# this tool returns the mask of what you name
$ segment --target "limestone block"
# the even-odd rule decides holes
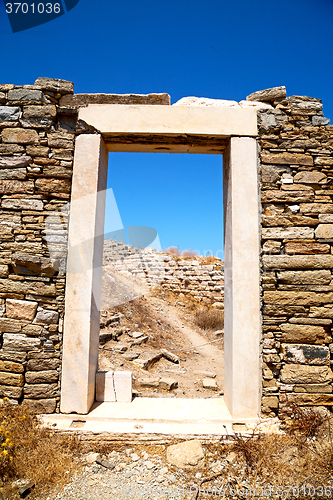
[[[1,136],[4,143],[30,144],[35,144],[39,142],[39,138],[38,133],[34,130],[30,129],[18,128],[5,128],[2,132]]]
[[[59,374],[58,371],[54,370],[47,370],[45,371],[27,371],[25,375],[25,379],[27,383],[31,384],[35,384],[52,383],[57,382],[59,378]]]
[[[37,192],[50,193],[56,192],[65,193],[70,193],[71,189],[71,182],[67,180],[59,179],[52,179],[38,178],[35,183],[36,190]]]
[[[1,204],[2,208],[18,210],[35,210],[39,211],[43,210],[43,205],[44,207],[43,201],[34,199],[24,199],[20,198],[22,199],[3,199]]]
[[[28,371],[50,371],[55,370],[61,365],[61,361],[60,360],[55,358],[50,358],[52,359],[29,359],[27,363],[26,368]]]
[[[33,323],[50,324],[54,324],[58,323],[59,318],[59,314],[57,311],[51,310],[41,309],[43,310],[38,311],[36,317]]]
[[[281,86],[279,87],[275,87],[259,91],[257,91],[251,94],[246,97],[246,100],[251,101],[262,101],[264,102],[269,101],[273,101],[280,98],[285,98],[286,96],[286,88],[285,86]]]
[[[21,363],[23,363],[26,359],[26,353],[24,352],[12,351],[6,350],[8,351],[0,350],[0,359],[6,361]],[[8,371],[6,370],[1,370],[4,371]]]
[[[17,169],[1,169],[0,172],[0,180],[10,180],[8,179],[15,180],[23,180],[27,178],[26,169],[24,168],[19,168]]]
[[[20,334],[4,333],[3,336],[3,349],[9,351],[11,350],[28,351],[37,349],[41,347],[41,340],[37,338],[32,338],[25,335]]]
[[[8,91],[7,99],[12,102],[16,104],[37,103],[43,103],[47,102],[41,90],[37,90],[27,89],[19,88],[21,89],[13,89]]]
[[[292,153],[288,152],[278,153],[272,153],[265,150],[261,154],[262,163],[269,164],[274,164],[279,165],[277,164],[298,165],[306,165],[313,166],[313,160],[312,156],[299,153]]]
[[[333,318],[333,306],[331,305],[327,307],[310,307],[310,309],[309,316],[315,318]]]
[[[0,106],[0,122],[8,121],[8,122],[12,121],[16,121],[19,119],[21,111],[19,107],[9,106]]]
[[[315,271],[281,271],[277,273],[277,279],[284,283],[295,284],[321,284],[325,285],[330,283],[332,279],[330,270],[319,270]]]
[[[333,204],[325,203],[302,203],[300,206],[300,212],[303,213],[314,215],[323,214],[333,214]]]
[[[0,278],[4,278],[8,276],[9,272],[9,269],[7,265],[0,265]]]
[[[20,373],[10,373],[6,371],[7,372],[0,372],[0,384],[12,386],[15,386],[22,387],[24,383],[24,376]]]
[[[289,394],[287,393],[280,396],[280,401],[288,403],[294,403],[300,406],[329,406],[333,405],[333,394]]]
[[[269,269],[329,269],[333,268],[333,255],[313,255],[309,256],[299,255],[291,256],[293,255],[264,255],[262,259],[264,268]]]
[[[29,193],[33,193],[34,191],[34,185],[33,181],[28,181],[6,180],[0,180],[0,195],[3,194]]]
[[[4,332],[11,333],[21,332],[21,330],[22,322],[19,321],[15,319],[0,317],[0,332]]]
[[[290,215],[285,213],[283,216],[275,216],[276,210],[275,211],[276,206],[270,205],[265,207],[265,214],[262,220],[263,226],[275,227],[276,226],[316,226],[318,223],[318,219],[311,217],[296,215]],[[282,206],[281,212],[277,211],[278,213],[282,213],[284,209]]]
[[[3,155],[7,155],[19,153],[23,154],[24,152],[24,147],[17,144],[6,144],[0,143],[0,154]],[[3,125],[5,122],[0,123]]]
[[[0,168],[8,168],[6,169],[13,168],[18,168],[22,167],[22,168],[27,166],[32,162],[32,158],[31,157],[26,155],[21,155],[23,156],[15,157],[8,157],[4,156],[0,157]]]
[[[281,330],[281,338],[282,342],[304,343],[319,344],[329,343],[331,338],[324,328],[322,326],[314,325],[287,324],[283,324],[280,326]]]
[[[199,440],[192,440],[190,441],[186,441],[179,444],[172,445],[167,448],[167,455],[166,453],[167,460],[170,464],[175,466],[178,468],[188,469],[192,469],[195,467],[203,467],[204,463],[204,453],[201,444]]]
[[[319,383],[332,382],[333,376],[331,369],[327,366],[314,366],[294,364],[285,364],[280,373],[280,378],[281,382],[286,383],[310,384],[315,383]]]
[[[22,328],[22,333],[27,335],[35,337],[40,336],[41,333],[43,328],[42,327],[37,325],[30,324],[23,327]]]
[[[301,344],[282,344],[281,347],[284,359],[285,360],[292,363],[299,364],[330,365],[330,352],[328,347],[322,346],[311,345]]]
[[[314,200],[314,193],[311,191],[292,191],[272,190],[267,191],[263,191],[261,198],[262,203],[301,203],[310,202]]]
[[[72,82],[60,79],[53,79],[40,77],[35,81],[34,85],[39,87],[43,90],[50,91],[55,93],[64,94],[74,94],[74,83]]]
[[[321,239],[333,239],[333,224],[319,224],[316,230],[315,229],[315,234],[316,238]]]
[[[184,97],[177,101],[173,106],[198,106],[221,107],[239,107],[238,101],[233,101],[218,99],[203,98],[191,96],[187,96],[189,97]]]
[[[45,105],[43,106],[24,106],[23,111],[23,117],[26,118],[48,118],[52,119],[56,118],[56,114],[57,114],[55,105]]]
[[[50,384],[25,384],[23,391],[24,391],[24,397],[29,399],[44,399],[53,398],[59,396],[59,391],[57,382]]]
[[[312,239],[314,236],[314,230],[310,228],[298,227],[277,228],[262,228],[262,239],[291,239],[293,238],[298,239]]]
[[[295,385],[293,390],[297,393],[331,393],[332,391],[332,386],[328,384],[306,384],[302,385]]]
[[[267,396],[262,398],[262,405],[273,409],[277,409],[279,406],[279,401],[278,397],[274,396]]]
[[[38,304],[37,302],[11,299],[6,299],[6,315],[8,318],[19,319],[23,319],[31,321],[34,319]]]
[[[6,279],[0,279],[0,293],[4,293],[29,294],[36,295],[55,296],[56,294],[55,284],[47,285],[42,282],[25,281],[17,281]]]
[[[86,106],[90,104],[125,104],[166,105],[170,105],[170,96],[165,93],[149,94],[145,95],[141,94],[122,94],[124,95],[116,94],[82,94],[68,95],[64,96],[60,99],[59,104],[62,107],[76,107]]]
[[[313,184],[326,183],[327,181],[327,177],[324,173],[317,171],[301,171],[296,174],[294,178],[294,182],[298,183],[309,184]]]
[[[333,157],[331,156],[319,156],[315,158],[315,163],[316,165],[325,166],[332,166],[333,164]]]
[[[21,397],[22,393],[22,387],[14,386],[10,386],[0,385],[0,397],[6,397],[11,398],[18,399]]]
[[[295,305],[317,306],[323,304],[333,302],[333,293],[300,292],[288,291],[268,291],[264,293],[264,302],[268,304]]]
[[[204,378],[202,382],[202,385],[204,389],[208,389],[210,390],[217,391],[217,383],[215,379],[209,378]]]
[[[31,118],[27,119],[21,118],[20,121],[21,126],[25,128],[26,128],[49,129],[53,124],[53,120],[46,118]]]
[[[40,399],[36,400],[32,399],[24,399],[22,403],[22,407],[24,407],[37,414],[50,414],[55,412],[57,402],[56,399]]]
[[[327,244],[302,242],[287,242],[284,247],[285,253],[288,254],[309,254],[307,255],[316,254],[326,254],[330,253],[330,245]]]
[[[0,358],[0,372],[5,372],[20,373],[24,373],[24,366],[20,363],[14,362],[16,361],[2,360]]]

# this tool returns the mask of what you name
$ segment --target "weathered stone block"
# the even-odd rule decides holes
[[[319,224],[316,230],[315,229],[315,234],[316,238],[321,239],[333,239],[333,224]]]
[[[299,255],[291,256],[293,255],[264,255],[262,259],[264,268],[269,269],[329,269],[333,268],[333,255],[313,255],[309,256]]]
[[[25,106],[23,109],[23,117],[26,118],[47,118],[54,119],[56,116],[56,106],[52,105],[46,105],[42,106]]]
[[[4,156],[0,157],[0,168],[8,168],[6,169],[13,168],[20,168],[28,166],[31,162],[32,160],[31,156],[23,155],[19,157],[10,157]]]
[[[279,87],[275,87],[267,89],[261,91],[257,91],[251,94],[246,97],[246,100],[251,101],[267,102],[276,100],[277,99],[286,97],[286,88],[285,86],[281,86]]]
[[[333,156],[319,156],[315,158],[315,163],[316,165],[325,166],[332,166],[333,164]]]
[[[280,153],[272,153],[264,150],[261,154],[262,163],[275,164],[299,165],[308,165],[313,166],[313,160],[312,156],[298,153],[290,153],[286,152]]]
[[[19,319],[23,319],[31,321],[34,319],[38,304],[37,302],[27,301],[22,300],[6,299],[6,315],[8,318]]]
[[[48,383],[46,384],[57,382],[59,377],[59,375],[58,371],[54,370],[48,370],[46,371],[27,371],[25,375],[25,379],[28,384],[39,384]]]
[[[55,412],[57,402],[56,399],[40,399],[36,400],[32,399],[24,399],[21,407],[25,407],[31,411],[37,414],[50,414]]]
[[[294,388],[294,392],[299,393],[331,393],[332,391],[332,385],[326,384],[305,384],[303,385],[295,385]]]
[[[9,272],[9,269],[7,265],[0,265],[0,278],[4,278],[8,276]]]
[[[47,324],[54,324],[58,323],[59,318],[59,314],[57,311],[51,310],[47,310],[43,309],[43,310],[37,312],[36,319],[35,317],[34,323]]]
[[[43,328],[42,327],[42,326],[30,324],[25,326],[22,329],[22,333],[27,335],[30,336],[38,337],[41,333]]]
[[[24,168],[20,168],[16,169],[1,169],[0,172],[0,180],[25,180],[27,176],[26,169]]]
[[[327,307],[310,307],[310,309],[309,316],[315,318],[333,318],[333,306],[331,305]]]
[[[24,352],[12,351],[8,351],[0,350],[0,360],[8,361],[18,363],[23,363],[26,359],[26,353]],[[3,370],[1,371],[5,371],[7,370]]]
[[[277,279],[284,283],[297,284],[321,284],[325,285],[330,283],[332,279],[330,270],[319,270],[315,271],[281,271],[277,273]]]
[[[273,409],[277,409],[279,406],[279,401],[278,397],[274,396],[266,396],[262,398],[262,405]]]
[[[2,132],[1,136],[4,143],[30,144],[34,144],[38,143],[39,139],[38,134],[35,130],[31,129],[17,128],[5,128]]]
[[[5,122],[16,121],[19,119],[21,111],[19,107],[7,106],[0,106],[0,122],[7,121]]]
[[[6,279],[0,279],[0,293],[4,293],[29,294],[35,295],[56,296],[56,291],[54,284],[47,285],[42,282],[24,281],[17,281]]]
[[[60,79],[54,79],[38,77],[34,84],[39,87],[43,90],[49,91],[61,94],[74,94],[74,83],[72,82]]]
[[[14,333],[19,332],[21,331],[21,327],[22,323],[19,321],[15,319],[11,319],[2,317],[0,317],[0,332]]]
[[[60,366],[61,362],[59,359],[55,358],[51,358],[49,359],[29,359],[26,366],[27,370],[32,371],[42,371],[55,370]]]
[[[15,104],[28,103],[43,103],[47,102],[41,90],[35,90],[25,89],[13,89],[8,91],[8,95],[7,97],[9,101],[15,102]]]
[[[20,122],[21,126],[25,128],[26,128],[49,129],[53,124],[52,120],[48,118],[30,118],[26,119],[21,117]]]
[[[164,92],[159,94],[149,94],[145,95],[139,94],[125,94],[121,95],[117,94],[83,94],[67,95],[62,97],[59,102],[59,106],[64,107],[73,107],[86,106],[90,104],[138,104],[161,105],[170,105],[170,96]]]
[[[41,340],[37,338],[32,338],[25,335],[20,334],[4,333],[3,336],[3,349],[9,351],[11,350],[28,351],[37,349],[41,347]]]
[[[280,401],[286,403],[294,403],[300,406],[328,406],[333,405],[333,394],[291,394],[285,393],[280,395]]]
[[[295,305],[303,305],[308,306],[319,305],[327,303],[333,302],[333,292],[329,293],[304,292],[284,291],[268,291],[264,293],[264,302],[268,304]]]
[[[277,241],[267,240],[264,244],[262,249],[263,251],[263,253],[276,254],[280,254],[281,242]]]
[[[282,342],[302,343],[319,344],[327,344],[331,341],[331,337],[325,330],[322,326],[312,325],[288,324],[283,324],[280,326],[281,330],[281,338],[280,336]]]
[[[24,377],[22,374],[5,372],[0,372],[0,384],[5,385],[22,387],[24,383]]]
[[[301,171],[296,174],[294,178],[294,182],[298,183],[309,184],[313,184],[326,183],[327,181],[327,177],[324,173],[317,171]]]
[[[262,203],[301,203],[310,202],[314,200],[314,193],[311,191],[287,191],[274,190],[270,191],[263,191],[261,198]]]
[[[71,189],[71,182],[66,180],[60,179],[51,179],[38,178],[35,183],[35,185],[37,192],[50,193],[55,192],[66,193],[70,193]]]
[[[59,396],[58,384],[53,383],[51,384],[26,384],[24,387],[24,397],[29,399],[44,399],[53,398]]]
[[[37,145],[39,146],[34,146],[28,145],[26,148],[27,154],[32,156],[35,157],[47,157],[50,151],[50,150],[47,146],[43,146]]]
[[[331,369],[327,366],[314,366],[294,364],[285,364],[280,373],[281,382],[289,384],[295,384],[293,383],[302,384],[308,384],[319,383],[332,382],[333,376]]]
[[[300,206],[300,211],[301,213],[314,214],[318,215],[319,214],[333,214],[333,204],[325,203],[302,203]]]
[[[20,373],[24,373],[24,366],[21,364],[13,361],[3,360],[0,359],[0,372],[5,372]],[[13,384],[9,384],[7,385],[11,385]]]
[[[18,399],[21,397],[22,393],[22,387],[0,385],[0,396],[2,397],[6,397],[11,398]]]
[[[44,207],[43,201],[34,199],[2,199],[2,200],[1,204],[2,208],[18,210],[34,210],[39,211],[43,210],[43,205]]]
[[[289,362],[298,364],[329,365],[330,363],[330,353],[329,348],[325,346],[321,346],[301,344],[282,344],[281,347],[284,359]]]
[[[262,239],[291,239],[293,238],[298,239],[312,239],[314,236],[314,230],[310,228],[298,227],[294,227],[280,228],[274,227],[276,228],[262,228]]]
[[[33,193],[34,191],[34,183],[31,181],[27,181],[7,180],[0,180],[0,195],[5,194],[14,194],[23,193]]]
[[[330,253],[330,245],[327,244],[302,242],[287,242],[284,247],[285,253],[288,254],[309,254],[307,255],[316,254],[326,254]]]
[[[12,254],[13,269],[16,274],[31,275],[31,274],[36,275],[42,274],[52,278],[56,271],[53,267],[51,262],[48,258],[40,257],[28,254]]]

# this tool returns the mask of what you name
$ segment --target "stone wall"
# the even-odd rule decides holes
[[[332,201],[333,163],[333,127],[323,115],[321,100],[302,96],[286,97],[285,88],[278,88],[253,94],[246,99],[266,102],[265,109],[258,111],[261,171],[262,221],[262,250],[263,388],[262,411],[264,415],[282,414],[290,403],[309,406],[331,406],[333,402],[331,368],[333,348],[331,333],[333,313],[333,283],[332,279],[333,257],[333,205]]]
[[[218,258],[214,258],[210,264],[208,259],[196,257],[172,256],[166,253],[158,252],[151,248],[142,249],[111,240],[104,240],[103,264],[112,264],[116,271],[133,275],[150,283],[152,277],[153,284],[160,285],[165,289],[178,294],[182,293],[186,296],[192,297],[199,301],[212,304],[216,307],[223,308],[224,285],[223,266],[223,262]]]

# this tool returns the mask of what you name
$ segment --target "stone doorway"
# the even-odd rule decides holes
[[[100,291],[102,264],[106,182],[107,174],[108,152],[117,151],[223,154],[224,195],[225,287],[225,337],[224,400],[232,418],[255,418],[259,416],[260,400],[260,348],[259,261],[259,197],[258,193],[257,126],[256,110],[248,109],[135,105],[90,105],[79,110],[79,119],[84,121],[95,132],[81,135],[76,139],[70,219],[64,333],[61,399],[61,410],[64,414],[73,412],[87,414],[95,400],[95,378],[98,356]]]

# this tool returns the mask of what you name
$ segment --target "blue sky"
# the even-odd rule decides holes
[[[240,100],[253,91],[286,84],[288,95],[306,95],[323,99],[325,116],[333,119],[333,98],[332,94],[333,58],[332,28],[333,22],[333,0],[282,0],[275,2],[264,0],[240,1],[209,0],[203,2],[183,0],[126,2],[80,0],[77,6],[63,16],[39,27],[12,34],[3,4],[0,0],[1,83],[30,84],[39,76],[68,79],[75,82],[75,92],[143,93],[166,92],[171,95],[172,102],[189,95],[214,98]],[[218,252],[222,245],[221,159],[217,156],[203,157],[196,155],[148,155],[117,155],[110,160],[110,180],[124,225],[153,226],[158,232],[162,247],[173,246]]]

